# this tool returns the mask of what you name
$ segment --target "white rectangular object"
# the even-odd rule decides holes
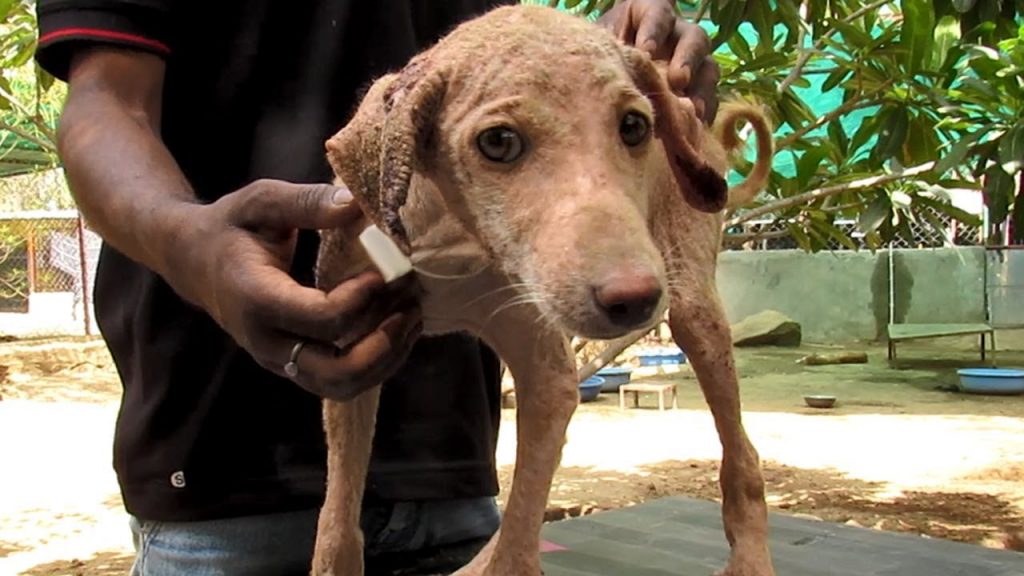
[[[386,282],[390,282],[412,271],[412,264],[409,258],[404,255],[396,244],[382,231],[375,225],[371,225],[359,235],[359,240],[366,250],[369,256],[383,277]]]

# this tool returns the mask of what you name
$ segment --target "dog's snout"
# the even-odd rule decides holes
[[[649,321],[662,296],[662,285],[653,273],[613,274],[593,288],[593,297],[597,306],[614,325],[626,328],[638,327]]]

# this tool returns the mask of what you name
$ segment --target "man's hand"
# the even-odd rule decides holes
[[[296,342],[305,342],[297,357],[298,372],[292,380],[318,396],[344,401],[381,382],[399,367],[422,328],[415,284],[407,280],[385,285],[379,273],[363,273],[327,292],[299,285],[287,272],[293,258],[298,229],[317,229],[343,226],[356,220],[362,214],[346,189],[323,185],[301,185],[262,179],[207,205],[196,205],[189,218],[190,228],[182,233],[166,277],[182,296],[205,309],[213,319],[265,368],[283,376]]]
[[[702,28],[681,18],[672,0],[621,0],[598,20],[599,24],[613,32],[621,41],[649,52],[654,59],[668,61],[668,82],[677,95],[691,99],[697,112],[706,123],[710,124],[715,118],[718,106],[717,87],[720,76],[719,67],[711,56],[709,38]]]
[[[378,274],[364,274],[339,285],[329,292],[302,286],[289,275],[299,229],[315,230],[343,226],[356,220],[361,214],[347,190],[321,185],[301,185],[269,180],[255,182],[210,204],[202,204],[160,137],[165,64],[161,57],[136,50],[108,46],[76,51],[69,75],[69,93],[58,130],[58,145],[75,201],[104,241],[130,258],[161,275],[181,297],[202,308],[262,366],[283,376],[296,344],[302,342],[295,382],[316,395],[344,401],[381,382],[400,366],[419,331],[420,315],[412,282],[396,282],[387,287]]]

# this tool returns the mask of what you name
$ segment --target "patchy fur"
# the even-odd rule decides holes
[[[337,175],[362,205],[368,219],[348,230],[324,230],[317,274],[319,286],[328,289],[370,266],[355,237],[371,221],[389,233],[411,257],[423,289],[425,334],[467,330],[485,340],[506,362],[515,379],[519,419],[515,476],[500,532],[460,574],[540,575],[538,539],[551,481],[559,460],[565,431],[579,398],[575,360],[567,341],[570,336],[611,339],[656,324],[668,313],[675,340],[686,350],[711,409],[723,446],[723,517],[732,555],[723,575],[768,576],[774,574],[767,545],[767,512],[757,454],[743,430],[731,340],[713,280],[722,226],[721,209],[748,202],[765,184],[772,155],[771,132],[762,113],[752,105],[724,105],[713,131],[705,130],[688,102],[671,95],[661,69],[645,55],[587,21],[548,8],[522,5],[497,9],[460,26],[401,70],[376,80],[351,121],[327,143],[328,158]],[[362,575],[359,511],[378,395],[370,391],[350,403],[324,402],[329,454],[328,490],[320,521],[313,574]],[[735,127],[740,119],[753,124],[760,147],[753,171],[744,183],[729,191],[723,177],[738,146]],[[512,158],[506,163],[487,158],[480,144],[481,135],[494,128],[512,131],[523,147],[499,148]],[[649,126],[649,130],[627,131],[627,126]]]

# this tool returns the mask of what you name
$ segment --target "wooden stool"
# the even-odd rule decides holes
[[[658,400],[659,410],[665,410],[667,394],[671,392],[672,404],[672,408],[677,410],[677,398],[676,385],[671,383],[663,383],[659,384],[651,383],[628,383],[620,386],[619,391],[620,409],[625,409],[625,397],[627,392],[632,392],[634,400],[634,407],[639,407],[639,393],[658,393]]]

